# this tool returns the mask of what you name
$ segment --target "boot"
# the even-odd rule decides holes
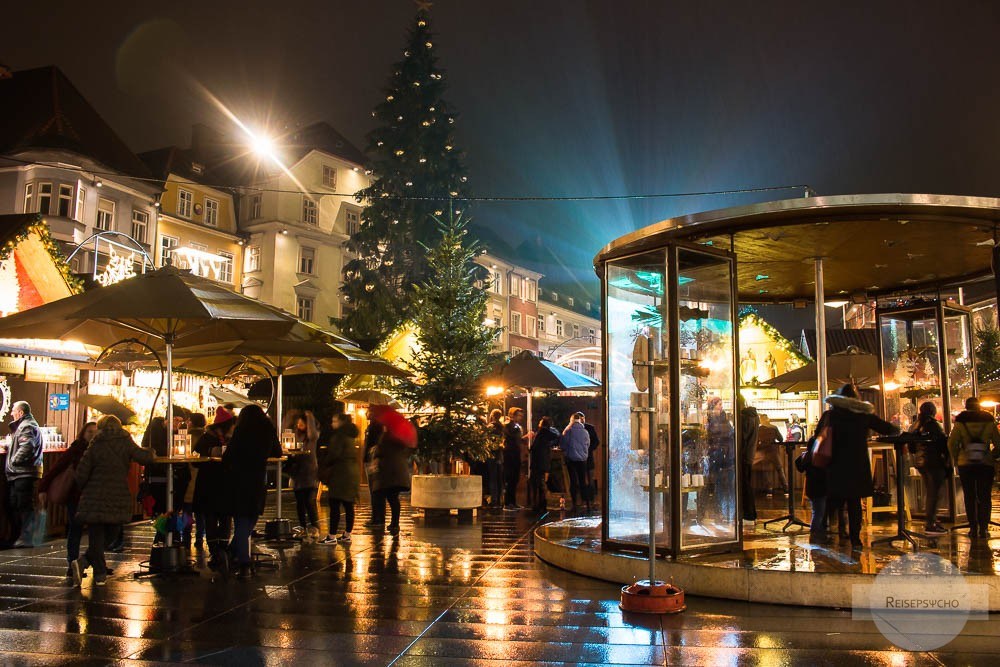
[[[238,574],[237,576],[239,580],[244,581],[251,579],[251,569],[249,565],[245,564],[241,564],[239,567]]]

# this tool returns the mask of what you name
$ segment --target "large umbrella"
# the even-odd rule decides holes
[[[527,391],[526,412],[528,433],[532,430],[532,391],[537,390],[547,390],[600,391],[601,385],[598,381],[560,365],[538,358],[529,351],[523,351],[512,358],[500,371],[500,379],[505,387],[522,387]]]
[[[220,404],[230,403],[234,405],[238,408],[242,408],[251,405],[259,405],[257,402],[240,393],[222,387],[214,386],[209,389],[210,395],[214,397]]]
[[[877,357],[851,345],[846,351],[827,356],[827,379],[828,388],[834,388],[843,384],[852,383],[863,387],[878,384],[879,367]],[[818,386],[817,375],[817,364],[814,362],[766,381],[765,385],[777,388],[782,392],[794,392],[817,391]]]
[[[137,338],[151,347],[165,352],[167,383],[167,424],[173,423],[172,383],[174,346],[189,346],[240,340],[277,338],[288,332],[298,320],[276,308],[232,291],[219,284],[168,265],[160,269],[111,285],[68,297],[0,319],[0,338],[43,338],[72,340],[105,348],[125,337]],[[168,476],[168,509],[172,509],[171,476]]]
[[[375,405],[370,408],[369,416],[371,420],[384,426],[386,434],[408,448],[416,448],[418,444],[418,434],[415,425],[403,415],[388,405]]]
[[[366,404],[370,406],[385,405],[398,408],[399,404],[391,396],[381,391],[370,389],[359,389],[339,397],[339,400],[359,404]]]
[[[123,424],[128,423],[135,418],[136,414],[133,410],[113,397],[104,395],[85,394],[78,397],[78,401],[82,404],[92,408],[104,414],[117,416]]]

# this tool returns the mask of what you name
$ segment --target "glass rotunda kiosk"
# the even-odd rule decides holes
[[[883,375],[878,407],[885,417],[912,412],[920,390],[939,404],[947,430],[962,399],[976,391],[969,313],[941,296],[957,286],[993,278],[993,241],[1000,236],[1000,200],[946,195],[882,194],[791,199],[706,212],[660,222],[611,242],[594,260],[602,285],[607,448],[602,510],[602,546],[608,550],[654,551],[659,557],[742,549],[738,382],[738,300],[756,303],[815,303],[817,331],[826,331],[824,306],[827,296],[877,304],[880,350],[866,350],[878,356]],[[885,309],[900,294],[911,303],[916,295],[930,295],[937,300],[931,308]],[[826,363],[819,362],[816,382],[821,401],[827,389]],[[951,483],[949,515],[956,517],[963,512]],[[826,359],[824,333],[816,357]],[[927,360],[918,370],[910,352]],[[915,490],[908,505],[918,513]]]

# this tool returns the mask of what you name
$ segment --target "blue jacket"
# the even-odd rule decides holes
[[[583,424],[580,422],[573,422],[564,432],[560,439],[560,447],[563,451],[567,460],[574,461],[586,461],[588,457],[590,444],[590,436]]]

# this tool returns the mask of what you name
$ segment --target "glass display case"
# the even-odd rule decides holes
[[[945,432],[950,432],[954,417],[964,408],[965,399],[977,394],[974,351],[971,326],[971,311],[952,302],[920,301],[907,305],[878,309],[877,316],[881,352],[882,398],[885,418],[906,431],[912,427],[921,403],[932,402],[936,407]],[[906,477],[907,503],[913,516],[922,516],[924,493],[922,481],[910,461],[903,461],[909,473]],[[939,505],[952,521],[964,514],[958,478],[954,476],[947,486],[947,502]]]
[[[648,549],[651,524],[660,554],[740,547],[737,481],[737,333],[734,288],[734,261],[729,253],[705,246],[672,245],[662,249],[604,262],[605,372],[608,448],[604,541],[609,548]],[[650,486],[650,460],[654,475]]]

